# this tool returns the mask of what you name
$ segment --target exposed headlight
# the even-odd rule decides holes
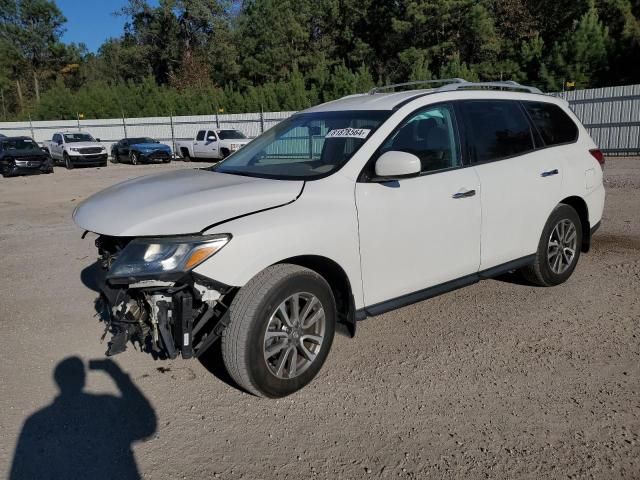
[[[177,277],[194,268],[212,256],[227,244],[231,240],[231,235],[223,234],[221,235],[166,238],[142,238],[131,241],[118,256],[111,268],[108,275],[108,279],[145,277],[154,278],[172,276]]]
[[[69,148],[70,151],[77,152],[79,151],[79,148]]]

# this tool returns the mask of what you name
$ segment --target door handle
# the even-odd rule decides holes
[[[470,190],[456,193],[451,197],[455,199],[467,198],[472,197],[476,195],[476,190]]]
[[[557,169],[552,169],[554,170],[546,171],[541,173],[541,176],[546,178],[547,177],[557,175],[559,174],[559,170]]]

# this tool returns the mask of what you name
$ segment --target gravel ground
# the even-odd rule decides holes
[[[592,252],[582,257],[575,274],[565,285],[548,289],[525,286],[512,277],[490,280],[360,323],[356,339],[337,337],[326,365],[313,383],[296,395],[277,401],[255,398],[232,387],[216,351],[204,364],[195,360],[158,362],[131,349],[109,362],[88,363],[102,357],[106,345],[98,343],[103,327],[93,315],[95,297],[87,268],[97,255],[91,237],[82,240],[70,217],[74,206],[93,192],[121,180],[157,170],[193,168],[190,164],[147,166],[112,165],[101,169],[58,170],[51,175],[0,180],[0,321],[3,343],[0,353],[0,475],[7,476],[14,461],[16,478],[184,478],[265,479],[334,478],[640,478],[640,329],[640,159],[609,159],[606,169],[607,203],[602,227],[594,239]]]

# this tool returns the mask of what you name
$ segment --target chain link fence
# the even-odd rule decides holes
[[[254,138],[296,112],[272,112],[260,113],[154,117],[134,118],[100,119],[85,120],[81,119],[69,120],[13,122],[0,123],[0,133],[9,136],[27,136],[31,137],[40,144],[51,139],[54,133],[64,131],[82,131],[87,132],[100,141],[110,151],[112,144],[123,138],[150,137],[170,145],[175,152],[176,141],[193,139],[198,130],[204,128],[229,129],[236,129],[242,131],[248,138]]]
[[[151,137],[171,145],[174,151],[176,141],[192,139],[199,129],[213,127],[239,130],[252,139],[296,112],[261,112],[256,113],[189,116],[178,116],[85,120],[79,119],[69,120],[13,122],[0,123],[0,133],[9,136],[30,136],[40,143],[51,139],[54,132],[83,130],[98,138],[110,150],[111,145],[122,138]],[[640,85],[624,86],[572,91],[554,94],[567,100],[575,113],[585,126],[595,141],[606,155],[640,155]]]

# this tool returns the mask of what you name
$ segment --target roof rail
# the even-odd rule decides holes
[[[423,85],[444,84],[458,84],[469,83],[465,80],[460,78],[451,78],[449,79],[440,79],[432,80],[414,81],[408,82],[375,87],[368,92],[369,95],[372,95],[381,92],[381,91],[398,87],[409,86]]]
[[[493,82],[466,82],[463,84],[448,84],[438,88],[437,92],[443,92],[461,90],[504,90],[520,92],[524,92],[538,94],[542,94],[543,92],[537,88],[529,86],[522,85],[514,81],[497,81]]]
[[[448,79],[444,79],[417,81],[407,82],[372,88],[367,94],[372,95],[378,93],[384,90],[407,86],[429,85],[444,84],[434,89],[438,92],[443,92],[461,90],[504,90],[520,92],[524,92],[538,94],[544,93],[537,88],[529,86],[522,85],[514,81],[470,82],[460,78],[452,78]]]

